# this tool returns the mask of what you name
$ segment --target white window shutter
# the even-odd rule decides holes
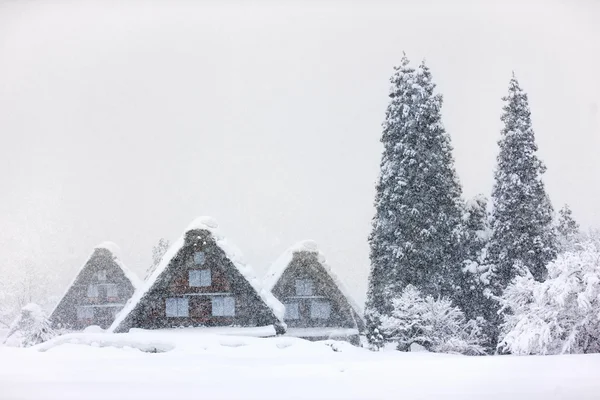
[[[105,281],[106,279],[107,273],[106,275],[106,270],[101,270],[97,272],[97,279],[100,281]]]
[[[212,305],[212,315],[215,316],[222,316],[223,314],[223,298],[219,297],[213,297],[211,301]]]
[[[312,280],[308,279],[297,279],[295,283],[296,289],[296,295],[299,296],[312,296],[313,294],[313,284]]]
[[[285,305],[285,312],[284,319],[295,320],[295,319],[299,319],[299,304],[297,303],[288,303],[286,304]]]
[[[233,297],[225,297],[223,300],[223,307],[224,311],[223,315],[226,316],[235,316],[235,298]]]
[[[109,285],[107,285],[107,297],[118,297],[118,294],[117,285],[113,284]]]
[[[189,270],[189,287],[208,287],[212,285],[211,276],[211,269],[204,269],[200,270]]]
[[[178,299],[178,316],[183,317],[188,317],[189,315],[189,305],[188,298],[180,298],[182,299]]]
[[[205,269],[200,271],[200,286],[204,287],[208,287],[211,286],[212,282],[211,275],[211,270],[209,269]]]
[[[98,287],[95,285],[88,285],[87,294],[88,297],[93,298],[97,297],[99,296]]]
[[[171,317],[176,317],[177,315],[177,300],[179,299],[173,298],[167,298],[166,301],[166,316]]]
[[[329,319],[331,312],[331,306],[329,302],[314,300],[311,304],[311,319]]]
[[[200,286],[200,275],[198,270],[190,270],[189,273],[189,286],[192,287],[196,287]]]
[[[203,252],[198,252],[194,253],[194,264],[199,265],[204,265],[205,261],[205,253]]]

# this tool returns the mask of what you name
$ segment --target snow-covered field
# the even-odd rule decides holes
[[[0,399],[178,399],[462,399],[545,399],[600,399],[600,355],[471,357],[425,353],[373,352],[336,341],[314,342],[288,337],[263,338],[237,335],[241,332],[212,330],[181,329],[164,331],[148,331],[136,330],[127,334],[85,333],[66,335],[36,347],[27,349],[0,347]]]

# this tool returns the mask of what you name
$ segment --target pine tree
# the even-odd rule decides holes
[[[30,303],[23,307],[20,314],[12,324],[3,342],[7,343],[11,337],[15,337],[15,344],[20,347],[29,347],[44,342],[53,338],[56,334],[51,327],[50,321],[45,313],[40,306],[34,303]]]
[[[557,228],[559,247],[561,251],[571,249],[578,239],[580,235],[580,229],[579,225],[573,217],[572,212],[569,206],[566,203],[559,212],[559,216],[557,224]]]
[[[435,88],[429,68],[423,63],[415,70],[409,67],[409,60],[403,56],[401,66],[396,68],[391,80],[392,86],[381,140],[384,146],[379,181],[377,185],[375,202],[376,214],[373,220],[373,229],[369,238],[371,267],[367,304],[367,314],[389,315],[393,308],[392,299],[410,283],[424,293],[436,296],[453,294],[460,269],[458,233],[461,216],[461,189],[455,172],[449,135],[445,131],[441,121],[442,95],[434,93]]]
[[[394,309],[389,317],[383,316],[381,325],[386,337],[397,343],[397,350],[406,351],[415,343],[433,352],[450,353],[459,353],[471,355],[481,355],[485,353],[484,343],[486,338],[477,320],[467,320],[463,312],[448,299],[443,297],[435,299],[431,295],[425,296],[412,285],[408,285],[393,301]]]
[[[492,196],[493,206],[491,228],[492,232],[488,254],[490,263],[494,266],[493,284],[496,294],[500,293],[517,274],[517,265],[526,266],[536,280],[541,281],[546,275],[546,265],[555,258],[557,246],[555,233],[552,224],[553,210],[542,180],[542,176],[546,169],[537,156],[537,147],[532,126],[527,94],[521,89],[513,73],[509,86],[508,95],[503,98],[505,104],[503,108],[504,112],[501,119],[504,123],[499,144],[499,152]]]
[[[487,209],[488,199],[481,194],[466,202],[464,207],[463,222],[461,232],[461,249],[462,271],[455,302],[464,312],[468,319],[474,319],[481,317],[488,321],[491,309],[490,305],[492,301],[486,294],[489,289],[490,268],[486,263],[486,252],[489,241],[489,214]]]
[[[161,259],[168,249],[170,245],[170,243],[167,239],[161,238],[157,244],[153,247],[152,252],[152,265],[148,269],[146,273],[145,279],[149,278],[160,263]]]

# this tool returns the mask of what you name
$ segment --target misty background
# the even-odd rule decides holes
[[[124,263],[142,277],[151,263],[152,246],[162,237],[175,241],[195,216],[212,215],[231,242],[240,248],[260,278],[284,249],[301,239],[315,239],[359,303],[364,300],[369,269],[368,242],[381,149],[379,139],[388,99],[389,79],[404,50],[415,66],[425,57],[444,98],[443,121],[452,138],[457,169],[466,199],[480,193],[491,194],[502,103],[513,69],[529,98],[540,157],[549,168],[544,178],[555,209],[568,202],[583,228],[600,227],[599,197],[600,193],[600,3],[592,1],[554,2],[507,2],[499,6],[470,2],[397,2],[220,2],[4,2],[0,7],[0,274],[31,265],[56,272],[55,292],[60,295],[97,244],[110,239],[119,245]]]

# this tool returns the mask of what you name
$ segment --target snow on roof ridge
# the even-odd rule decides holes
[[[104,241],[94,247],[94,249],[105,249],[112,253],[113,256],[117,258],[121,258],[121,251],[119,246],[115,243],[111,241]]]
[[[193,220],[187,227],[179,239],[170,246],[163,256],[159,264],[150,276],[143,282],[141,286],[126,304],[110,326],[109,331],[112,332],[123,322],[128,314],[132,311],[147,292],[151,289],[158,278],[169,265],[171,261],[177,254],[185,244],[185,237],[188,232],[195,230],[208,230],[217,244],[236,268],[244,277],[264,302],[273,312],[277,319],[283,323],[284,308],[283,304],[272,295],[270,290],[266,290],[262,287],[262,283],[256,276],[251,266],[245,263],[242,258],[242,254],[240,250],[228,242],[222,233],[218,229],[219,226],[216,220],[208,216],[202,216]]]
[[[346,298],[351,306],[361,319],[363,308],[358,305],[350,294],[347,288],[328,264],[326,258],[319,248],[318,243],[311,239],[300,241],[291,246],[284,251],[270,267],[263,280],[263,285],[266,290],[272,291],[274,287],[281,277],[289,265],[293,258],[294,253],[303,252],[303,251],[316,253],[320,263],[339,289]]]
[[[119,246],[115,243],[111,241],[105,241],[94,247],[94,250],[99,249],[103,249],[109,251],[113,257],[113,261],[117,264],[124,274],[129,281],[130,281],[136,291],[141,286],[142,280],[134,273],[127,267],[124,264],[121,260],[121,251]]]
[[[219,228],[218,222],[213,218],[209,216],[201,216],[194,219],[188,226],[185,231],[188,232],[188,231],[198,229],[215,230]]]

